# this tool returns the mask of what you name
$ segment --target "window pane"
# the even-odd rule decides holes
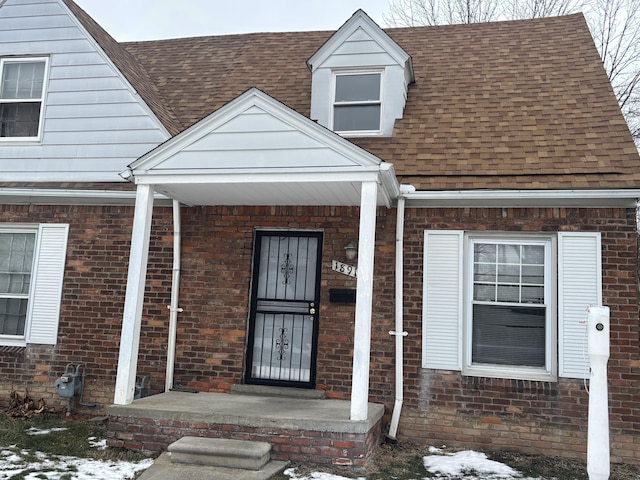
[[[490,305],[473,305],[472,363],[540,367],[545,367],[545,322],[546,312],[544,307],[518,307]]]
[[[516,303],[520,303],[520,290],[519,286],[498,285],[497,302]]]
[[[27,307],[27,299],[0,298],[0,335],[24,335]]]
[[[380,74],[376,73],[374,74],[346,75],[340,75],[336,76],[336,83],[335,102],[351,102],[376,101],[380,101]]]
[[[520,265],[498,265],[498,282],[503,283],[511,283],[516,284],[520,283]]]
[[[29,290],[35,242],[35,234],[25,233],[0,233],[0,293],[5,294],[12,294],[27,295]]]
[[[544,287],[542,286],[531,287],[527,286],[522,286],[522,296],[521,303],[529,303],[542,304],[545,302],[544,295]]]
[[[522,263],[529,264],[540,265],[544,265],[544,247],[539,245],[524,245],[522,251]]]
[[[352,105],[348,106],[336,106],[334,109],[334,131],[375,131],[380,129],[380,105]]]
[[[488,264],[480,263],[475,265],[474,270],[474,282],[496,282],[495,264]]]
[[[1,94],[2,99],[41,99],[43,88],[45,62],[25,62],[23,63],[8,63],[4,64]]]
[[[542,265],[539,266],[523,265],[522,270],[522,284],[529,284],[542,285],[544,282],[544,266]]]
[[[38,131],[40,112],[40,103],[31,103],[16,103],[0,104],[0,137],[37,137]]]
[[[501,263],[520,264],[520,253],[521,245],[507,245],[499,244],[498,247],[498,262]]]

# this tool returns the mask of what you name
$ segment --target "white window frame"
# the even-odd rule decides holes
[[[336,70],[332,72],[332,77],[330,101],[330,129],[345,137],[352,137],[367,136],[382,135],[384,128],[383,124],[384,114],[384,104],[383,100],[384,96],[384,69],[368,69],[366,70]],[[375,101],[336,102],[336,91],[337,77],[344,76],[366,75],[375,74],[380,75],[380,85],[379,100]],[[375,130],[357,130],[339,131],[334,129],[335,107],[338,106],[349,106],[347,105],[357,106],[376,105],[380,105],[379,129]]]
[[[18,234],[23,233],[35,235],[34,249],[30,277],[29,290],[27,296],[27,310],[23,335],[10,335],[0,334],[0,345],[11,346],[22,346],[26,345],[26,340],[30,327],[31,310],[33,302],[33,288],[37,256],[38,236],[38,225],[30,225],[28,226],[22,225],[20,226],[0,226],[0,233]],[[6,297],[17,298],[17,295],[8,295]]]
[[[502,378],[544,381],[557,381],[557,302],[557,235],[521,235],[516,233],[512,234],[507,232],[495,233],[466,232],[464,239],[464,280],[463,347],[463,366],[462,371],[463,375]],[[545,280],[544,291],[546,312],[545,331],[545,367],[533,367],[483,364],[472,364],[473,299],[474,243],[489,243],[543,245],[545,249]]]
[[[4,137],[0,136],[0,143],[17,142],[39,142],[42,137],[46,99],[46,95],[49,78],[49,57],[5,57],[0,59],[0,83],[4,76],[5,65],[9,64],[24,63],[33,63],[44,62],[43,84],[41,94],[39,99],[11,99],[7,100],[0,98],[0,104],[13,103],[23,103],[25,102],[40,103],[40,113],[38,121],[38,131],[36,136],[24,137]]]

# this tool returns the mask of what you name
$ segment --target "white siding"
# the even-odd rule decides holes
[[[29,330],[27,334],[27,343],[56,345],[57,337],[62,287],[66,254],[67,241],[69,226],[65,224],[46,224],[39,227],[34,276],[30,294],[29,323]]]
[[[0,8],[0,55],[31,55],[50,56],[50,67],[45,106],[45,115],[41,143],[21,144],[4,140],[0,143],[0,169],[3,181],[120,181],[118,173],[135,160],[168,138],[168,134],[148,108],[95,43],[84,31],[59,0],[7,0]]]
[[[257,106],[253,106],[186,145],[155,168],[156,170],[193,169],[228,170],[231,166],[235,169],[277,168],[302,168],[355,167],[360,166],[355,160],[333,149],[312,136],[295,128],[272,113]]]
[[[463,231],[425,231],[424,243],[423,302],[423,368],[461,370],[462,315],[463,309]]]
[[[558,310],[559,352],[559,376],[574,378],[589,378],[589,362],[587,354],[586,310],[589,305],[602,305],[601,237],[599,233],[559,233],[558,266],[558,299],[559,303]]]

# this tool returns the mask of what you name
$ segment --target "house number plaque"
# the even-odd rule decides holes
[[[334,260],[332,262],[332,270],[336,271],[345,275],[352,277],[357,277],[357,267],[353,266]]]

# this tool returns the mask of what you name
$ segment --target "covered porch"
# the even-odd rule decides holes
[[[283,458],[325,461],[336,464],[360,465],[366,462],[380,436],[384,406],[369,403],[369,384],[374,253],[377,211],[378,206],[391,207],[399,196],[400,189],[392,166],[295,112],[258,90],[252,89],[135,162],[122,176],[137,184],[137,192],[114,402],[110,410],[110,445],[146,450],[162,450],[183,435],[266,440],[273,444],[276,455]],[[347,400],[328,400],[287,394],[275,396],[260,394],[189,393],[172,391],[176,343],[176,326],[180,324],[182,290],[189,287],[180,283],[180,212],[193,206],[321,206],[358,207],[357,236],[358,254],[353,331],[352,357],[351,386]],[[134,401],[153,204],[156,192],[174,200],[174,264],[170,311],[165,393]],[[309,303],[308,313],[301,314],[314,321],[318,303]],[[319,255],[318,268],[331,264],[331,257]],[[284,232],[289,228],[286,221],[275,228]],[[247,318],[237,318],[237,324],[246,324]],[[313,379],[306,388],[314,391]],[[296,388],[283,388],[291,393]]]

